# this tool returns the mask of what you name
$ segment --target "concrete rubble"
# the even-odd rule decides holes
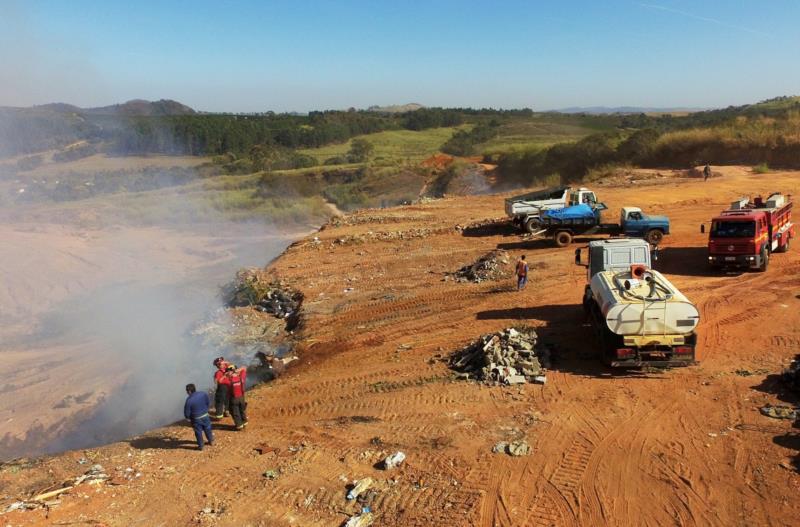
[[[517,441],[509,442],[502,441],[495,444],[491,450],[495,453],[504,453],[516,457],[529,455],[531,449],[528,443],[522,439]]]
[[[461,379],[473,379],[492,384],[504,384],[508,385],[532,382],[542,383],[546,382],[545,370],[549,365],[549,352],[542,346],[537,347],[537,334],[533,328],[509,328],[497,333],[484,335],[469,345],[451,356],[449,362],[450,368],[458,372],[457,377]]]
[[[497,280],[507,278],[511,275],[509,267],[510,260],[506,251],[501,249],[496,249],[482,256],[475,262],[462,268],[454,273],[449,274],[458,282],[471,282],[478,283],[489,280]]]

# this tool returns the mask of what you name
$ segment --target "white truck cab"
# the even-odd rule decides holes
[[[642,239],[628,238],[620,238],[616,239],[592,240],[588,245],[587,284],[591,281],[592,277],[599,272],[610,270],[623,270],[630,269],[631,265],[636,264],[644,265],[649,268],[651,267],[651,253],[649,244]],[[575,250],[575,263],[581,266],[581,248]]]

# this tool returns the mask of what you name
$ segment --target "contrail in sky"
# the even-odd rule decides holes
[[[753,34],[770,38],[772,38],[772,35],[760,31],[745,27],[730,24],[723,21],[707,17],[697,15],[687,12],[660,5],[653,4],[639,3],[639,6],[651,9],[663,11],[676,14],[693,19],[706,22],[736,30],[742,31]]]

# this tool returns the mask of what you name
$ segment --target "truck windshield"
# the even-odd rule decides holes
[[[755,234],[755,221],[715,221],[712,225],[711,236],[717,238],[752,238]]]

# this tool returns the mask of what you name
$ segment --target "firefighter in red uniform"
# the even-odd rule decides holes
[[[228,365],[226,369],[226,375],[230,380],[230,410],[233,417],[235,426],[237,430],[242,430],[247,424],[245,393],[246,381],[246,368],[241,368],[237,369],[234,365]]]
[[[215,388],[215,408],[216,412],[215,419],[223,419],[228,413],[230,409],[230,377],[226,375],[226,371],[228,364],[223,357],[217,357],[213,363],[217,368],[214,374]]]

